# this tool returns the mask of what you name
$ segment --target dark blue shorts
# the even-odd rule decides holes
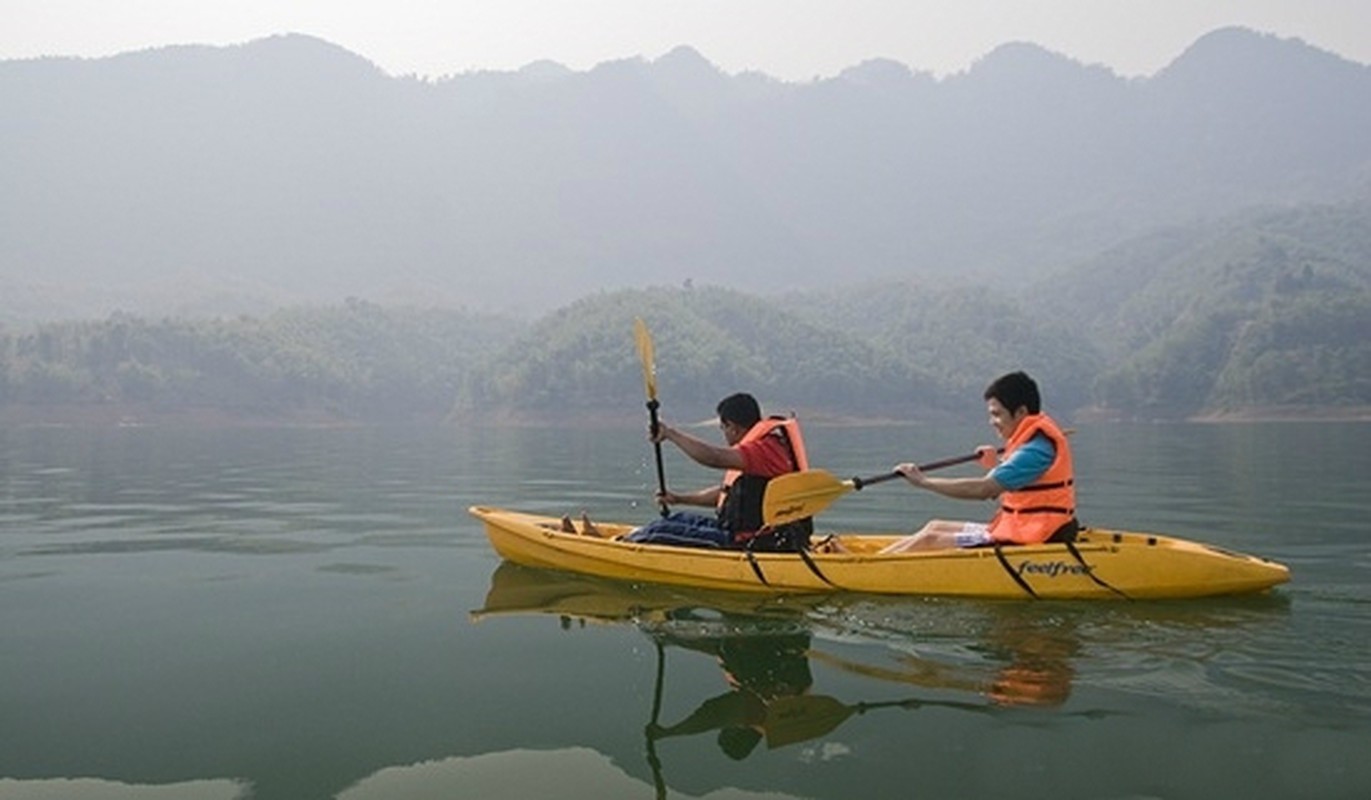
[[[641,527],[624,537],[625,542],[664,544],[681,546],[726,548],[731,545],[732,535],[720,526],[716,518],[690,512],[679,511],[671,513],[666,517],[655,520]]]

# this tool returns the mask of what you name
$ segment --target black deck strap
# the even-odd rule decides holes
[[[1049,544],[1060,544],[1074,542],[1078,538],[1080,531],[1079,521],[1073,515],[1072,518],[1058,528],[1044,543]]]
[[[766,578],[760,566],[751,550],[744,550],[749,564],[753,570],[756,576],[763,585],[770,586],[769,582]]]
[[[1062,542],[1075,559],[1085,570],[1087,576],[1096,584],[1106,589],[1121,598],[1127,600],[1132,600],[1127,594],[1106,582],[1096,575],[1093,566],[1086,562],[1074,543],[1070,541]]]
[[[807,551],[803,547],[799,547],[796,551],[809,569],[822,581],[835,589],[840,588],[824,575]]]
[[[1012,567],[1003,553],[1003,547],[1000,543],[993,544],[993,550],[999,562],[1006,572],[1028,595],[1034,599],[1039,599],[1037,595],[1032,588]]]

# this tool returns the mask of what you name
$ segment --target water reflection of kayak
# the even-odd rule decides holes
[[[806,626],[802,614],[812,606],[801,597],[776,598],[732,592],[690,589],[654,584],[634,584],[561,571],[532,568],[506,561],[493,571],[483,607],[470,613],[474,622],[497,616],[533,613],[556,615],[584,622],[633,623],[648,627],[663,626],[705,634],[788,633]],[[815,596],[816,604],[824,596]]]
[[[633,529],[630,525],[596,522],[600,536],[564,532],[559,519],[477,505],[468,510],[482,521],[492,546],[504,559],[529,566],[556,569],[628,581],[772,594],[846,591],[877,594],[962,596],[991,598],[1134,599],[1185,598],[1262,592],[1290,579],[1287,567],[1261,558],[1174,537],[1096,529],[1084,529],[1075,543],[884,554],[878,551],[898,535],[838,534],[844,553],[762,553],[623,542],[615,538]]]
[[[1210,642],[1218,657],[1202,671],[1213,672],[1225,658],[1243,669],[1243,646],[1260,646],[1262,628],[1288,629],[1289,600],[1284,595],[1181,601],[1098,604],[1066,602],[1024,603],[851,594],[767,595],[613,580],[562,571],[527,567],[506,561],[493,568],[484,604],[470,615],[484,625],[510,617],[549,617],[575,636],[597,636],[611,628],[641,631],[655,646],[656,668],[650,707],[644,702],[644,746],[658,799],[670,796],[665,783],[673,762],[705,743],[718,759],[752,761],[768,750],[796,748],[803,756],[886,731],[925,724],[935,708],[939,723],[971,717],[993,717],[995,730],[1014,725],[1038,726],[1069,718],[1093,721],[1133,712],[1116,703],[1115,691],[1149,694],[1158,690],[1134,678],[1172,669],[1199,643]],[[679,668],[705,657],[715,663],[723,680],[711,686],[695,669],[685,681]],[[1210,694],[1242,705],[1248,693],[1223,686]],[[1174,704],[1176,683],[1165,683],[1157,700]],[[1258,688],[1250,694],[1266,710],[1270,700]],[[1186,680],[1205,680],[1184,668]],[[1211,661],[1202,653],[1195,663]]]
[[[893,664],[883,657],[879,665],[812,648],[811,637],[816,628],[849,640],[854,634],[839,621],[860,620],[859,627],[878,632],[879,626],[866,618],[892,619],[892,608],[843,595],[767,598],[746,594],[632,584],[503,562],[494,570],[484,606],[470,614],[475,621],[501,616],[532,613],[554,615],[569,623],[633,624],[661,644],[715,656],[730,686],[757,700],[750,705],[737,696],[700,708],[713,716],[751,709],[753,718],[769,717],[769,725],[758,724],[771,747],[784,743],[809,721],[816,730],[871,708],[897,705],[912,709],[923,702],[836,704],[806,693],[811,682],[809,661],[881,681],[924,689],[961,692],[984,697],[997,705],[1059,706],[1069,695],[1074,672],[1070,664],[1080,646],[1068,627],[1055,617],[1037,620],[1010,613],[1017,605],[972,609],[980,622],[975,635],[993,663],[977,666],[901,653]],[[699,721],[663,733],[676,736]]]
[[[663,787],[656,744],[667,740],[709,734],[729,759],[745,759],[760,743],[770,750],[825,736],[852,717],[879,709],[916,709],[930,705],[985,714],[995,703],[979,699],[965,701],[911,697],[889,700],[849,702],[815,691],[811,660],[819,657],[829,664],[851,669],[851,662],[813,649],[813,631],[819,607],[833,608],[833,597],[776,598],[648,585],[640,586],[558,571],[529,568],[506,562],[494,570],[484,606],[470,614],[477,621],[518,614],[553,614],[568,622],[633,625],[651,638],[657,651],[657,671],[650,720],[645,730],[649,760],[659,787]],[[692,711],[674,720],[662,720],[662,696],[666,682],[666,651],[675,649],[709,657],[716,662],[723,676],[723,691],[696,703]],[[943,688],[978,690],[964,681],[944,684]]]

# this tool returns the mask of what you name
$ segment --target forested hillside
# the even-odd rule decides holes
[[[44,324],[25,332],[0,331],[0,418],[24,420],[114,420],[138,422],[181,416],[266,420],[353,420],[396,421],[443,418],[467,377],[512,338],[516,323],[484,315],[449,311],[389,310],[354,300],[338,308],[283,311],[261,318],[150,321],[121,313],[101,321]]]
[[[1371,203],[1359,202],[1284,210],[1256,210],[1207,224],[1172,228],[1133,240],[1037,286],[1030,301],[1055,317],[1073,319],[1099,349],[1107,365],[1094,381],[1094,402],[1099,406],[1142,416],[1168,416],[1306,405],[1347,407],[1371,403]]]
[[[1066,417],[1082,411],[1127,417],[1172,418],[1211,414],[1354,414],[1371,412],[1371,206],[1349,204],[1242,213],[1212,224],[1160,229],[1033,284],[886,281],[767,297],[718,287],[629,289],[589,295],[531,322],[468,312],[383,307],[356,300],[337,307],[214,320],[147,320],[122,313],[100,321],[53,323],[0,333],[0,417],[86,416],[140,419],[210,410],[239,418],[367,420],[447,419],[507,421],[633,419],[642,411],[644,380],[632,333],[634,318],[647,320],[656,347],[658,384],[671,413],[706,418],[719,397],[736,390],[753,391],[771,410],[797,410],[812,416],[924,418],[967,413],[991,376],[1022,368],[1040,379],[1049,408]]]
[[[655,362],[659,390],[677,412],[708,416],[719,398],[734,391],[750,391],[771,409],[858,415],[912,417],[939,413],[955,406],[955,396],[918,362],[862,336],[814,321],[762,298],[724,289],[708,287],[629,290],[589,297],[542,319],[466,389],[457,410],[506,409],[521,416],[540,411],[595,417],[621,415],[626,407],[637,413],[644,398],[644,378],[632,331],[635,316],[647,320],[656,355]]]

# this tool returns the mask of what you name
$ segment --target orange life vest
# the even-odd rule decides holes
[[[1067,437],[1052,419],[1041,413],[1025,417],[1005,445],[1005,458],[1009,458],[1013,452],[1039,433],[1046,435],[1053,443],[1055,450],[1054,460],[1036,482],[1021,489],[1001,493],[999,511],[989,524],[990,536],[996,541],[1020,544],[1033,544],[1047,541],[1056,531],[1075,519],[1074,467]]]
[[[763,529],[762,504],[765,487],[770,479],[762,476],[745,475],[739,470],[726,470],[723,480],[723,490],[716,505],[720,522],[736,536],[751,533]],[[759,440],[768,435],[778,436],[785,442],[791,455],[794,469],[799,472],[808,469],[808,460],[798,420],[792,417],[773,416],[762,419],[751,427],[738,444],[742,445]]]

